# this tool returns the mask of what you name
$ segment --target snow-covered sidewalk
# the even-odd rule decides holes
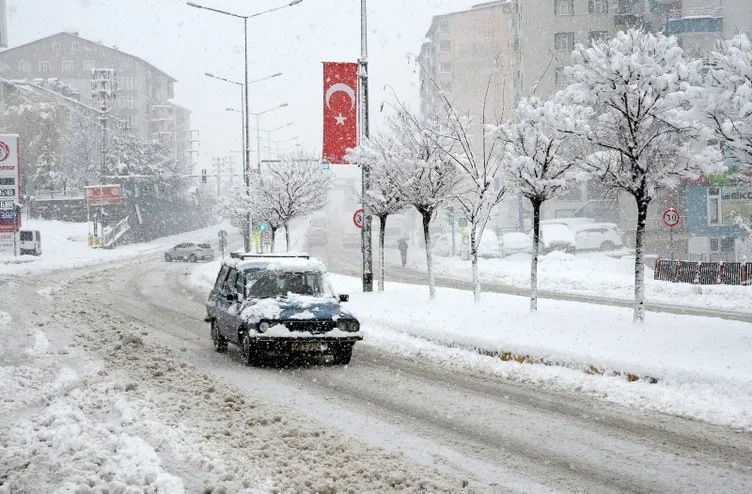
[[[357,278],[329,275],[336,289],[351,296],[350,307],[361,321],[366,344],[376,345],[390,351],[431,359],[451,367],[474,368],[516,380],[593,395],[616,403],[661,411],[752,430],[752,324],[703,317],[650,313],[644,323],[634,325],[630,309],[563,301],[541,301],[538,312],[530,314],[525,297],[485,293],[480,304],[473,303],[471,292],[439,288],[436,300],[429,300],[424,286],[390,283],[384,293],[363,294]],[[194,283],[208,291],[214,281],[220,264],[216,262],[195,267],[192,277]]]

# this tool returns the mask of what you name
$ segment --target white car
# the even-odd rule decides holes
[[[452,239],[451,234],[442,234],[434,237],[432,249],[433,253],[438,256],[445,257],[450,257],[452,254]],[[459,237],[456,240],[457,243],[456,248],[459,248]]]
[[[530,236],[522,232],[508,232],[501,235],[499,243],[501,251],[501,255],[504,257],[515,254],[522,253],[532,253],[532,240]]]
[[[563,251],[569,253],[574,253],[577,247],[575,235],[568,226],[561,224],[550,223],[540,225],[540,239],[539,252],[542,254],[547,254],[554,251]],[[530,231],[530,237],[533,238],[533,233]]]
[[[623,247],[624,243],[623,240],[624,233],[615,223],[594,223],[590,224],[582,225],[574,228],[577,248],[579,250],[597,250],[608,251]]]
[[[498,258],[502,257],[498,238],[495,232],[490,229],[488,229],[483,232],[478,248],[478,257],[483,258]],[[463,238],[460,247],[460,257],[464,260],[470,260],[470,237],[467,233]]]

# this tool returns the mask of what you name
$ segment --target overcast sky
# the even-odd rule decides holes
[[[243,20],[189,7],[182,0],[7,0],[9,46],[13,47],[61,31],[78,31],[81,36],[141,57],[177,79],[174,102],[192,110],[192,127],[200,132],[199,168],[208,166],[213,155],[225,155],[241,149],[240,114],[225,111],[226,106],[240,108],[239,87],[204,77],[206,71],[231,79],[243,81]],[[360,53],[360,0],[303,0],[302,4],[249,20],[249,76],[251,80],[282,71],[283,76],[249,86],[250,112],[260,112],[284,103],[290,105],[260,117],[260,128],[269,129],[294,122],[293,126],[274,132],[272,138],[280,141],[296,137],[309,150],[321,150],[322,79],[321,61],[356,61]],[[417,76],[414,65],[408,62],[407,52],[417,53],[433,15],[468,8],[478,1],[464,0],[370,0],[368,7],[368,41],[371,81],[372,132],[381,124],[379,109],[382,98],[392,100],[391,91],[384,86],[391,85],[400,97],[417,109]],[[287,0],[193,0],[200,4],[247,15],[285,4]],[[251,147],[255,148],[255,134],[252,130]]]

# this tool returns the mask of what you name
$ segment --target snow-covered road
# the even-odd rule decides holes
[[[226,355],[214,354],[203,317],[203,296],[189,281],[190,264],[166,264],[153,255],[138,261],[124,261],[115,266],[43,275],[32,282],[17,280],[7,312],[25,322],[22,331],[36,346],[47,340],[41,356],[50,360],[46,383],[33,407],[36,413],[24,433],[4,433],[0,440],[7,445],[3,458],[17,449],[5,484],[46,491],[62,473],[77,474],[85,485],[87,477],[106,475],[116,478],[124,471],[149,472],[151,483],[191,491],[220,486],[228,490],[350,491],[435,490],[590,491],[752,491],[752,439],[745,433],[650,412],[623,408],[581,396],[560,394],[466,370],[451,370],[428,362],[401,357],[367,341],[357,345],[349,367],[246,368],[234,350]],[[50,434],[45,421],[59,420],[56,410],[67,407],[75,420],[69,431],[86,430],[83,421],[112,423],[94,438],[105,442],[112,454],[106,465],[76,461],[79,444]],[[23,420],[18,414],[30,406],[19,396],[15,414],[0,418],[0,423]],[[15,340],[6,351],[23,355],[26,342]],[[53,461],[38,453],[52,447],[60,458]],[[25,379],[22,366],[5,378]],[[29,454],[28,441],[38,441],[37,454]],[[149,461],[150,469],[132,465]]]

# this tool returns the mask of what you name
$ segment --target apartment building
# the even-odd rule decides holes
[[[485,121],[489,123],[497,121],[508,115],[514,103],[514,82],[510,76],[515,71],[515,40],[511,23],[513,19],[513,1],[506,0],[477,4],[467,10],[434,16],[421,48],[419,59],[421,65],[420,80],[421,111],[426,115],[438,102],[440,90],[460,113],[473,115],[479,135],[481,121],[485,110]]]
[[[79,100],[88,106],[99,107],[91,93],[92,70],[102,68],[114,69],[116,76],[116,95],[111,114],[119,125],[129,127],[145,140],[156,136],[166,140],[176,149],[176,160],[184,170],[190,168],[184,146],[189,134],[189,116],[183,108],[176,112],[170,100],[174,97],[174,84],[176,80],[149,63],[140,58],[80,37],[74,32],[62,32],[0,52],[0,78],[11,80],[38,80],[57,79],[74,89]],[[179,112],[179,118],[174,117]]]

